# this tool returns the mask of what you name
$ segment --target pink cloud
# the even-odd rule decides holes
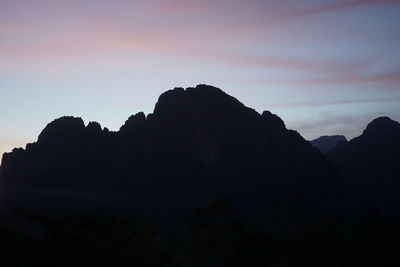
[[[0,64],[0,68],[5,68],[13,62],[19,62],[41,60],[59,61],[63,62],[83,60],[96,60],[96,57],[117,57],[125,53],[133,54],[156,53],[200,59],[220,63],[226,66],[238,66],[306,72],[324,77],[294,81],[300,86],[352,83],[379,81],[383,83],[395,83],[399,81],[397,76],[367,78],[362,75],[369,66],[370,62],[330,62],[322,59],[256,53],[230,52],[226,49],[212,47],[223,47],[232,43],[243,45],[255,40],[262,41],[266,44],[274,44],[278,36],[266,36],[258,31],[264,31],[271,25],[293,21],[297,17],[322,12],[326,12],[340,9],[400,2],[391,0],[361,0],[339,1],[313,8],[292,7],[269,1],[252,1],[245,5],[231,4],[226,7],[227,1],[187,1],[179,0],[148,2],[141,4],[116,4],[118,11],[112,10],[113,16],[105,16],[87,2],[47,1],[45,6],[69,17],[71,15],[76,21],[60,21],[44,28],[24,22],[16,24],[0,24],[0,31],[8,30],[6,36],[10,39],[37,35],[38,42],[29,37],[28,43],[23,42],[15,44],[0,44],[0,55],[3,60]],[[198,14],[186,22],[173,19],[185,12],[194,12]],[[260,24],[258,18],[254,19],[250,18],[244,19],[243,14],[263,14],[264,23]],[[199,17],[210,23],[205,26],[199,21]],[[136,21],[132,14],[138,15],[139,24],[131,21]],[[224,11],[220,19],[218,15],[220,10]],[[271,17],[262,13],[267,10]],[[114,16],[121,11],[121,17]],[[140,16],[154,14],[146,18]]]

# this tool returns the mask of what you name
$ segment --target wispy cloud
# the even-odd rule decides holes
[[[400,102],[400,96],[396,96],[398,97],[383,97],[367,98],[345,99],[334,100],[314,101],[293,102],[279,103],[272,103],[268,105],[272,108],[278,107],[279,108],[287,108],[310,107],[316,107],[338,105],[344,105],[363,104],[376,103],[395,102]]]
[[[379,6],[391,4],[400,4],[399,0],[342,0],[340,1],[336,1],[332,3],[325,4],[318,7],[307,9],[302,12],[299,12],[299,14],[304,15],[316,14],[321,13],[329,12],[346,9],[353,8],[357,8],[371,6]]]
[[[21,59],[25,60],[48,59],[61,60],[87,56],[94,58],[92,54],[110,55],[114,53],[133,52],[143,50],[161,52],[167,54],[200,57],[228,64],[267,68],[309,70],[316,71],[325,67],[314,59],[309,59],[261,53],[228,52],[224,47],[231,44],[248,45],[247,41],[256,40],[272,45],[280,36],[267,36],[268,28],[285,21],[295,24],[298,17],[341,9],[373,5],[386,5],[400,2],[391,0],[361,0],[322,2],[315,6],[304,6],[295,1],[282,2],[274,1],[251,1],[247,3],[222,1],[184,1],[180,0],[139,2],[117,1],[113,7],[109,9],[110,14],[104,12],[105,8],[111,5],[104,2],[96,4],[92,1],[42,1],[38,4],[64,15],[53,24],[43,25],[33,25],[28,19],[15,22],[0,22],[0,32],[9,34],[3,37],[9,39],[5,42],[0,41],[0,55],[4,60]],[[339,71],[346,67],[349,61],[337,68],[333,65],[334,71]],[[325,83],[316,79],[302,82],[305,83]],[[222,49],[212,49],[219,45]],[[347,80],[356,79],[348,76]],[[23,36],[29,36],[28,40]]]
[[[337,62],[325,63],[311,60],[303,66],[303,70],[308,72],[307,76],[311,76],[311,78],[307,78],[295,76],[287,76],[287,78],[263,78],[235,79],[231,81],[250,84],[270,86],[283,85],[299,88],[315,88],[313,89],[332,87],[341,88],[345,89],[354,86],[361,86],[365,91],[369,88],[376,89],[383,91],[400,91],[400,72],[398,72],[395,66],[391,69],[383,70],[378,73],[370,73],[371,64],[364,64],[361,62],[354,62],[353,64],[344,62]],[[385,98],[377,98],[381,100],[385,100]],[[387,98],[389,102],[392,98]]]
[[[383,89],[388,88],[386,89],[400,90],[400,72],[388,71],[387,72],[375,74],[357,73],[350,73],[349,75],[333,76],[337,73],[332,73],[333,75],[331,77],[317,78],[302,80],[294,82],[298,86],[319,86],[351,84],[367,84],[384,85],[390,87],[381,88]]]

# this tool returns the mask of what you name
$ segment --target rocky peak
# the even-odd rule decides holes
[[[198,86],[185,89],[181,88],[176,88],[163,93],[159,98],[154,110],[154,115],[163,115],[161,116],[178,115],[184,113],[191,113],[200,111],[205,112],[225,111],[228,112],[234,109],[245,108],[245,106],[236,99],[222,91],[222,90],[212,86],[204,85],[198,85]]]
[[[400,129],[400,124],[397,122],[393,120],[388,117],[378,117],[369,123],[363,133],[363,135],[370,136],[380,136],[385,137],[383,136],[391,135],[395,133],[399,133]]]
[[[65,116],[55,120],[48,124],[40,134],[38,138],[38,143],[45,142],[50,142],[58,140],[68,139],[72,138],[73,139],[78,137],[82,135],[82,133],[85,129],[85,125],[82,119],[83,118],[79,118],[70,116]]]
[[[134,115],[130,116],[126,121],[122,127],[121,125],[120,132],[130,132],[134,131],[143,126],[146,120],[146,117],[144,113],[143,112],[139,112]]]
[[[280,117],[275,114],[274,114],[269,111],[265,111],[262,113],[262,117],[267,124],[269,129],[280,130],[284,130],[286,129],[285,125],[283,121]]]
[[[98,132],[102,131],[101,125],[98,122],[92,121],[86,126],[86,129],[94,132]]]

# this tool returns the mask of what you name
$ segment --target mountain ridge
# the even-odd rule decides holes
[[[346,213],[348,209],[361,209],[357,201],[368,203],[361,208],[367,209],[373,206],[382,210],[384,203],[371,204],[359,191],[358,183],[368,187],[373,192],[377,183],[368,183],[372,176],[382,170],[392,172],[393,177],[385,180],[388,188],[396,182],[394,178],[399,172],[395,167],[395,156],[391,155],[392,169],[383,164],[369,163],[377,169],[369,172],[368,181],[359,180],[353,172],[367,173],[357,169],[363,161],[357,161],[358,154],[367,155],[366,150],[376,147],[376,158],[386,160],[384,150],[391,151],[389,147],[396,143],[398,123],[386,118],[379,118],[370,123],[362,135],[347,142],[341,142],[324,155],[296,131],[287,129],[282,119],[268,111],[260,113],[244,105],[235,98],[212,86],[201,85],[194,87],[173,89],[161,94],[155,105],[154,111],[146,116],[142,111],[129,117],[118,131],[110,131],[96,122],[89,122],[86,126],[81,118],[67,116],[56,119],[48,124],[39,135],[37,142],[5,154],[2,160],[0,179],[5,192],[2,197],[9,206],[18,204],[24,206],[60,210],[107,203],[115,208],[141,215],[158,217],[164,220],[174,220],[191,210],[217,199],[227,197],[232,199],[246,217],[278,225],[303,223],[334,212]],[[33,188],[27,196],[24,192],[26,188]],[[383,150],[379,148],[382,142],[387,143]],[[353,145],[361,142],[361,147]]]
[[[315,148],[295,131],[286,129],[283,120],[267,110],[261,114],[243,104],[235,98],[212,86],[200,85],[186,89],[176,88],[161,94],[151,114],[138,113],[128,118],[119,131],[113,132],[102,128],[96,121],[85,125],[81,118],[63,117],[55,120],[47,125],[39,136],[38,141],[3,156],[0,178],[5,186],[52,188],[73,188],[90,192],[94,190],[128,190],[132,196],[138,196],[135,203],[130,200],[121,201],[106,195],[96,201],[119,202],[119,206],[138,210],[140,205],[153,215],[168,212],[172,215],[221,197],[232,197],[245,213],[261,207],[266,211],[260,217],[289,222],[288,215],[295,221],[310,220],[313,216],[331,209],[333,185],[338,174],[334,166]],[[57,200],[48,201],[41,205],[56,205]],[[67,199],[60,199],[63,204],[69,205]],[[281,207],[273,205],[275,201],[280,201]],[[169,206],[176,206],[173,211]]]

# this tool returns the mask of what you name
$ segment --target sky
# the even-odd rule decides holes
[[[388,116],[400,122],[400,0],[201,0],[137,0],[0,0],[0,155],[17,147],[25,147],[26,143],[35,141],[41,130],[52,120],[65,115],[82,117],[86,123],[95,121],[112,130],[117,130],[129,116],[140,111],[151,113],[159,95],[168,89],[206,84],[215,85],[257,111],[269,110],[282,118],[288,128],[297,130],[308,140],[324,135],[342,134],[349,138],[360,135],[368,122],[379,116]]]

